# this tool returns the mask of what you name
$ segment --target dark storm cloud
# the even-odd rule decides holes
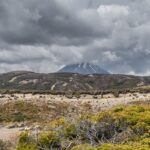
[[[88,21],[86,17],[84,21],[84,16],[80,17],[80,11],[82,11],[82,7],[78,10],[73,8],[74,1],[70,2],[71,6],[67,3],[63,3],[63,1],[51,0],[44,0],[42,3],[41,0],[33,0],[30,2],[29,0],[21,2],[18,0],[11,1],[9,0],[2,0],[0,5],[2,14],[1,21],[1,28],[0,32],[1,38],[4,42],[11,44],[55,44],[53,43],[59,44],[63,39],[67,38],[63,44],[68,44],[73,42],[78,43],[87,41],[88,43],[93,38],[97,36],[99,37],[107,34],[107,32],[102,25],[102,30],[98,30],[96,25],[88,23],[85,21]],[[80,3],[83,3],[83,9],[85,5],[88,8],[86,1],[81,2],[76,4],[78,7]],[[99,24],[100,29],[102,24]],[[83,41],[83,38],[86,38],[86,40]]]
[[[148,0],[90,0],[32,0],[1,0],[0,3],[0,68],[1,72],[22,69],[31,70],[41,72],[48,72],[55,71],[63,65],[76,62],[86,61],[98,64],[112,72],[117,73],[150,74],[150,41],[149,43],[150,35],[150,1]]]

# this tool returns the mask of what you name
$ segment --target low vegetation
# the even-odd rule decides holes
[[[35,135],[28,132],[23,132],[20,136],[20,138],[15,150],[74,150],[134,150],[132,149],[139,150],[150,150],[150,106],[148,105],[135,104],[126,107],[124,106],[119,106],[112,109],[108,111],[101,112],[95,115],[81,115],[77,120],[73,119],[71,120],[67,118],[62,117],[58,119],[56,119],[49,123],[49,127],[46,131],[42,131]]]
[[[8,150],[7,146],[8,148],[8,144],[4,142],[1,140],[0,141],[0,150]]]
[[[31,121],[33,122],[37,120],[42,120],[42,114],[47,113],[48,113],[48,107],[45,105],[41,105],[41,107],[39,107],[36,105],[35,104],[21,101],[15,101],[17,102],[12,102],[6,103],[2,105],[0,105],[0,120],[1,124],[3,122],[16,122]]]
[[[61,117],[70,118],[78,116],[80,114],[82,114],[88,110],[90,110],[90,106],[91,107],[89,103],[87,108],[87,104],[80,104],[80,107],[77,108],[77,106],[71,103],[66,102],[48,101],[44,102],[44,100],[41,104],[41,102],[23,101],[18,101],[20,100],[17,101],[10,101],[0,105],[0,123],[4,124],[7,123],[19,123],[25,122],[31,125],[34,123],[43,124],[41,125],[47,124],[51,121],[55,119],[57,119]]]

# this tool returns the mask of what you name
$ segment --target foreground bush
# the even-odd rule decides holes
[[[90,146],[91,145],[79,145],[72,148],[71,150],[135,150],[133,149],[138,150],[149,150],[150,148],[149,147],[145,145],[146,146],[142,145],[131,146],[129,145],[121,145],[113,144],[115,145],[111,144],[103,144],[103,145],[96,147],[95,148]]]
[[[86,144],[84,145],[78,145],[72,148],[71,150],[95,150],[95,148],[92,148],[90,145]]]
[[[22,132],[24,133],[21,133],[19,140],[19,142],[17,146],[16,150],[37,150],[37,146],[35,140],[31,137],[29,136],[27,132]]]
[[[50,149],[59,147],[60,143],[59,145],[59,138],[58,137],[53,134],[55,133],[49,132],[45,133],[41,133],[39,137],[38,146],[39,148],[44,149]]]
[[[20,135],[18,144],[16,148],[16,150],[46,150],[58,148],[60,147],[59,140],[59,138],[53,134],[53,132],[40,133],[39,136],[39,138],[38,139],[34,139],[33,137],[28,134],[28,132],[22,132],[24,133],[20,133],[22,134]]]
[[[50,131],[38,134],[39,140],[35,141],[28,135],[24,133],[20,138],[18,145],[17,150],[21,150],[22,145],[22,150],[27,150],[29,145],[31,150],[38,149],[36,150],[49,149],[59,149],[66,150],[64,149],[73,150],[134,150],[132,149],[139,150],[150,150],[150,109],[149,105],[145,106],[139,105],[132,105],[127,107],[120,106],[112,109],[108,111],[98,113],[98,114],[94,115],[86,116],[88,115],[83,115],[76,120],[72,121],[65,121],[65,118],[58,119],[52,122]],[[25,147],[27,149],[23,149]]]

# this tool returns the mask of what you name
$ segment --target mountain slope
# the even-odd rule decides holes
[[[79,64],[73,64],[65,66],[65,67],[58,71],[59,72],[74,73],[85,74],[83,75],[90,74],[110,74],[105,70],[96,65],[88,63],[81,63]]]
[[[120,89],[124,89],[150,85],[150,77],[142,77],[126,75],[109,75],[111,74],[103,75],[96,74],[92,75],[85,75],[69,73],[54,73],[46,74],[30,72],[9,72],[11,73],[0,74],[0,90],[10,90],[29,91],[33,91],[31,90],[40,91],[49,91],[66,92],[72,90],[70,91],[88,92],[92,92],[104,90]]]

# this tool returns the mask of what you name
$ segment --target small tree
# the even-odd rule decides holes
[[[113,90],[113,92],[112,92],[114,96],[114,97],[118,98],[119,96],[119,91],[117,90]]]

